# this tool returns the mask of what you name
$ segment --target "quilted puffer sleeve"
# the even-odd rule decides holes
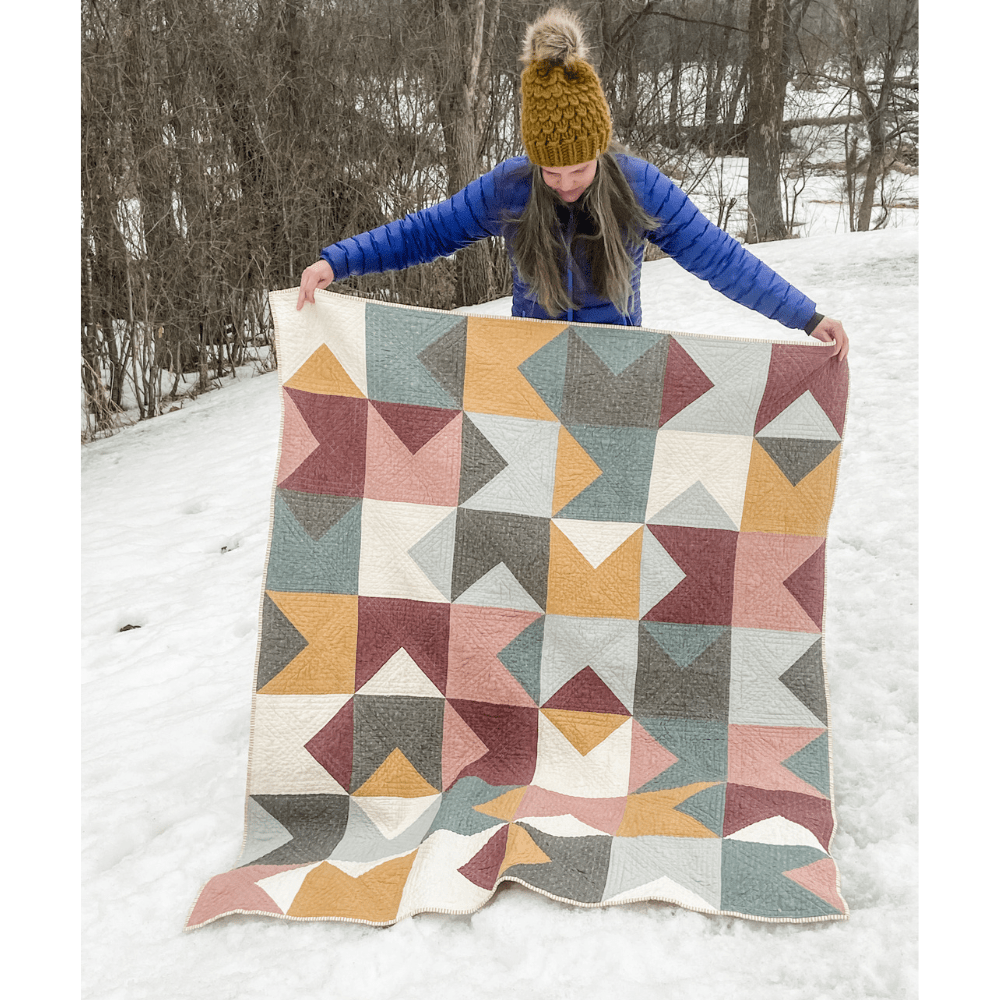
[[[478,178],[448,200],[395,221],[341,241],[323,249],[321,256],[330,263],[336,280],[357,275],[400,269],[449,255],[474,242],[500,232],[503,190],[508,170],[506,161],[490,172]]]
[[[692,274],[707,281],[713,288],[735,301],[793,329],[805,329],[816,312],[815,303],[742,246],[729,234],[712,224],[695,206],[685,193],[653,165],[636,159],[622,167],[633,182],[647,212],[661,221],[660,227],[648,234],[648,238]]]

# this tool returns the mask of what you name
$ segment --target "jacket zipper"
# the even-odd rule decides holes
[[[569,223],[567,230],[568,236],[566,250],[568,294],[571,302],[567,318],[569,322],[572,322],[574,317],[573,302],[573,282],[571,250],[574,216],[574,210],[571,206],[570,210]]]

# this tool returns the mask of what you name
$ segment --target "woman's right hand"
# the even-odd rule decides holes
[[[320,260],[305,269],[302,274],[297,305],[295,309],[300,310],[306,302],[315,304],[315,289],[324,288],[334,280],[334,273],[330,264],[325,260]]]

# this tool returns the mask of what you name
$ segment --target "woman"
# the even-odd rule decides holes
[[[835,356],[842,360],[848,353],[848,339],[841,323],[816,312],[815,303],[757,259],[728,234],[711,224],[676,185],[654,166],[611,145],[611,115],[599,80],[588,59],[580,24],[570,12],[554,8],[528,28],[523,52],[521,133],[527,156],[508,159],[443,203],[330,246],[302,274],[297,309],[314,302],[315,290],[349,276],[403,268],[444,256],[487,236],[504,236],[513,266],[513,316],[620,325],[641,325],[640,278],[644,241],[648,239],[688,270],[730,298],[785,325],[836,345]]]

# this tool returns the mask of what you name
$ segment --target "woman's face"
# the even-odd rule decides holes
[[[573,203],[581,196],[594,179],[597,166],[597,158],[583,163],[561,167],[542,167],[542,174],[544,182],[560,196],[565,203]]]

